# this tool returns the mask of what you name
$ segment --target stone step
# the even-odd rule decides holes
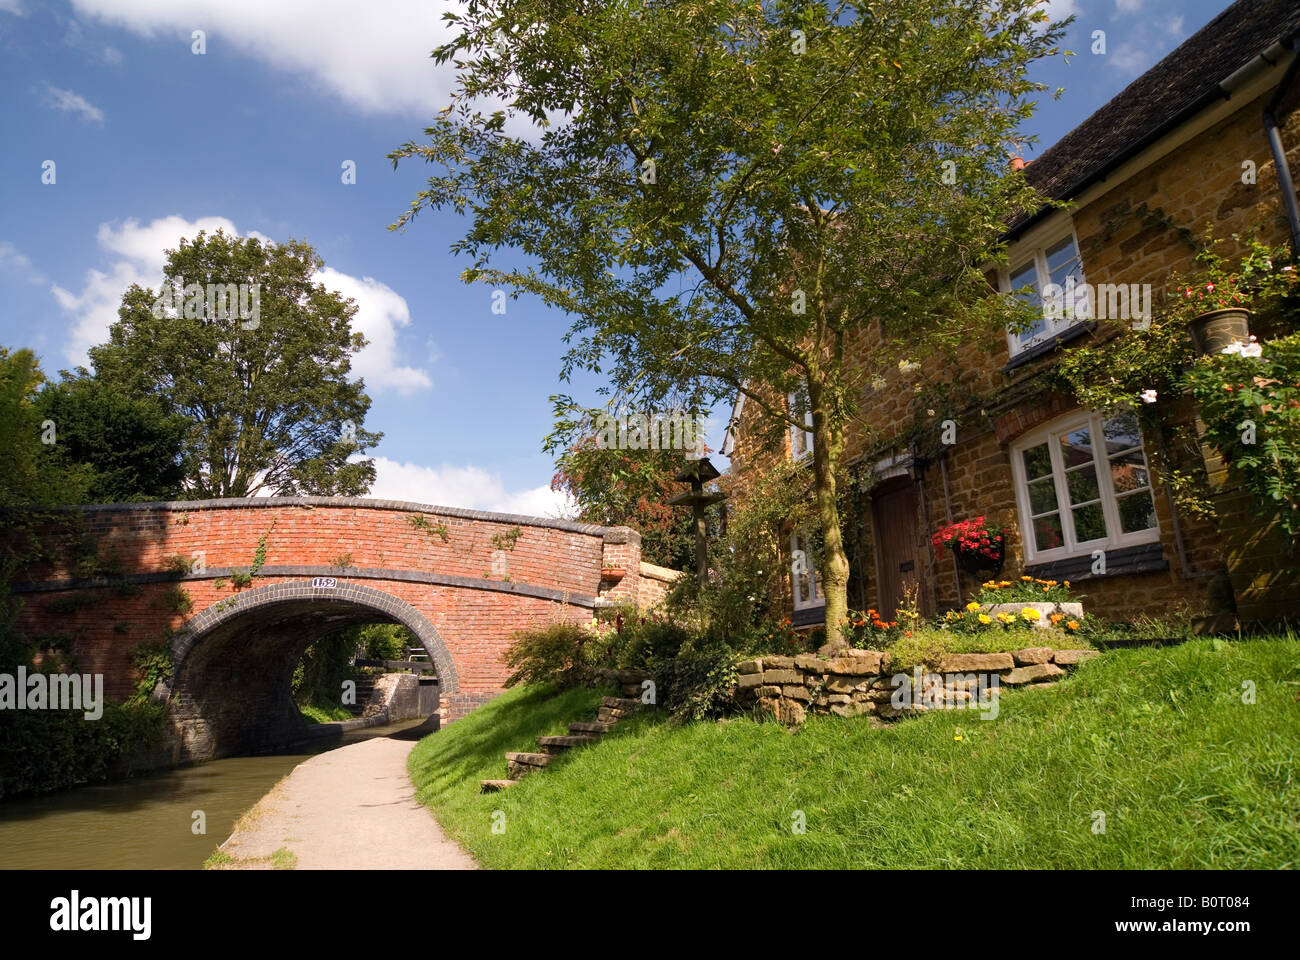
[[[546,765],[529,762],[524,762],[514,759],[507,759],[507,775],[512,779],[518,780],[535,773],[543,772]],[[540,757],[548,760],[553,758],[547,754],[524,754],[521,756]]]
[[[604,696],[601,701],[601,706],[630,712],[634,712],[640,708],[642,704],[638,699]]]
[[[611,724],[615,723],[619,720],[631,716],[634,711],[629,711],[606,707],[600,707],[597,716],[597,722],[607,724]]]
[[[552,755],[545,753],[523,752],[508,752],[504,755],[507,761],[521,764],[541,767],[545,766],[553,759]]]
[[[573,748],[597,742],[600,737],[588,735],[575,735],[571,736],[544,736],[538,738],[538,742],[548,754],[555,755]]]
[[[519,779],[489,779],[480,781],[481,789],[481,793],[488,793],[501,791],[509,788],[519,783]]]
[[[574,722],[569,724],[568,728],[571,734],[578,735],[583,735],[590,734],[597,735],[609,732],[617,723],[616,719],[604,722],[599,721],[581,722]]]

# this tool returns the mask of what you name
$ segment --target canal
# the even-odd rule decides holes
[[[221,759],[182,769],[113,782],[89,785],[54,794],[0,801],[0,869],[197,869],[230,834],[236,821],[299,763],[320,752],[373,737],[389,735],[420,726],[424,721],[416,719],[392,725],[355,731],[331,742],[301,747],[302,752]],[[206,835],[193,833],[194,811],[202,811],[206,820]]]

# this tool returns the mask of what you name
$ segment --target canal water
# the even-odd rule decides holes
[[[300,748],[303,752],[263,756],[220,759],[182,769],[82,787],[48,795],[0,801],[0,869],[197,869],[231,833],[236,821],[297,765],[317,753],[373,737],[389,735],[419,726],[424,721],[416,719],[388,726],[354,731],[339,739]],[[194,834],[192,827],[196,810],[204,811],[207,834]]]

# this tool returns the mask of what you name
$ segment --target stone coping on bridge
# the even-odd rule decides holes
[[[330,577],[342,584],[352,580],[381,580],[407,582],[499,592],[566,603],[572,606],[594,609],[598,604],[598,597],[565,591],[560,589],[506,581],[418,571],[383,568],[348,568],[314,565],[267,565],[259,569],[258,578],[282,577],[303,578]],[[17,594],[39,593],[114,587],[120,585],[197,581],[230,578],[237,573],[247,574],[248,567],[210,567],[201,572],[162,571],[109,577],[24,582],[11,584],[10,589]]]
[[[463,519],[547,528],[601,537],[612,543],[640,542],[640,534],[628,527],[611,527],[555,518],[546,518],[403,501],[357,497],[333,497],[303,496],[299,497],[255,497],[178,501],[73,505],[31,508],[35,511],[77,511],[85,513],[125,513],[155,510],[182,511],[283,507],[369,509],[424,513]]]

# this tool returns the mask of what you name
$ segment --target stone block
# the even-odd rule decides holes
[[[819,674],[824,673],[826,669],[826,665],[827,661],[813,654],[801,654],[794,658],[796,668],[804,671]]]
[[[951,655],[940,662],[939,673],[957,673],[1010,670],[1015,666],[1014,659],[1010,653],[969,653]]]
[[[1048,663],[1052,661],[1054,650],[1049,647],[1031,647],[1011,652],[1016,666],[1023,666],[1035,664]]]
[[[873,705],[865,702],[852,702],[845,704],[835,704],[830,707],[830,712],[838,717],[850,718],[873,712]]]
[[[802,675],[798,672],[791,669],[770,669],[764,671],[761,675],[763,684],[800,684],[803,679]]]
[[[1054,662],[1060,665],[1075,665],[1085,660],[1099,655],[1098,651],[1087,649],[1079,650],[1059,650],[1055,651]]]
[[[863,654],[870,654],[870,656],[850,656],[838,657],[828,661],[826,667],[827,673],[835,674],[864,676],[877,674],[881,672],[881,654],[876,651],[857,651]]]
[[[1001,682],[1010,685],[1015,685],[1031,683],[1060,676],[1066,672],[1059,667],[1050,663],[1040,663],[1013,669],[1002,677]]]

